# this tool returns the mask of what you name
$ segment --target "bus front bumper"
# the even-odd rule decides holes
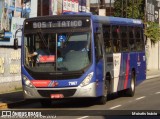
[[[63,98],[75,98],[96,97],[96,83],[90,83],[89,85],[81,87],[81,86],[76,87],[72,87],[58,88],[32,88],[25,86],[23,86],[24,94],[24,98],[27,99],[32,99],[47,98],[52,98],[52,95],[58,94],[63,95]]]

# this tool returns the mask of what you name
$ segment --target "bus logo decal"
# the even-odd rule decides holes
[[[51,81],[49,85],[47,86],[50,87],[54,87],[58,86],[58,82],[56,81]]]

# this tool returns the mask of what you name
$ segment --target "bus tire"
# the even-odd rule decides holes
[[[102,105],[106,104],[107,98],[107,96],[102,96],[98,97],[98,102],[101,106]]]
[[[135,93],[135,79],[136,81],[134,72],[132,72],[132,77],[131,81],[130,88],[126,90],[126,95],[130,97],[133,97]]]
[[[48,99],[42,99],[40,102],[42,107],[47,107],[45,108],[50,107],[51,107],[52,101]]]

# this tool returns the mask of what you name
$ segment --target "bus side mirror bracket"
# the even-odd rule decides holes
[[[18,38],[16,38],[16,36],[18,32],[22,32],[22,28],[18,28],[20,29],[17,29],[15,33],[14,43],[13,46],[14,44],[14,49],[18,49]]]

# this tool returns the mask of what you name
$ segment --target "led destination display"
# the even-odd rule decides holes
[[[40,20],[36,19],[38,20],[27,21],[26,19],[25,24],[25,28],[26,30],[33,29],[49,29],[53,28],[51,29],[58,28],[83,28],[90,27],[90,19],[88,18],[81,18],[77,19],[79,18],[74,19],[76,18],[70,19],[53,19],[55,18],[48,20]]]

